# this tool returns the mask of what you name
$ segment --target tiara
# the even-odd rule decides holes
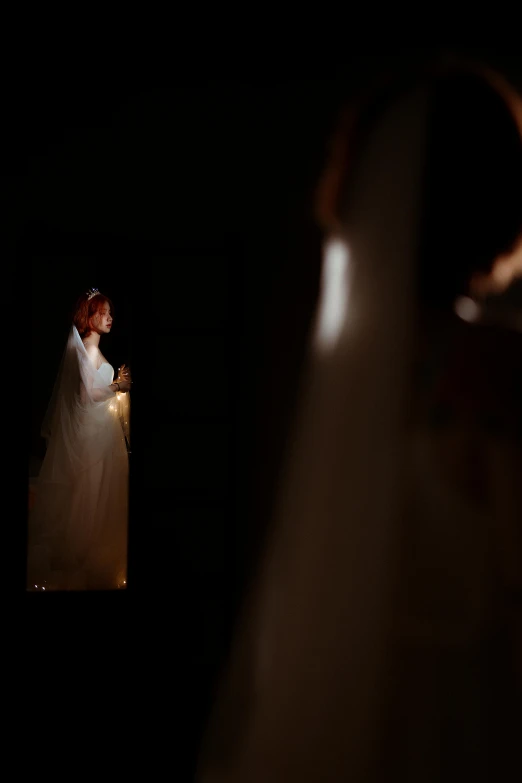
[[[100,293],[98,289],[94,288],[92,288],[88,290],[86,293],[88,298],[87,300],[88,302],[91,298]]]

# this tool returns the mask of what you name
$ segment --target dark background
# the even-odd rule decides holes
[[[24,628],[58,656],[61,676],[80,653],[89,679],[96,661],[121,704],[125,703],[126,725],[136,728],[149,708],[156,742],[173,741],[163,717],[163,698],[183,727],[173,751],[191,769],[217,675],[231,637],[237,607],[251,572],[274,497],[279,466],[292,413],[308,329],[318,290],[321,237],[312,217],[313,194],[340,106],[379,74],[401,62],[421,61],[430,52],[415,50],[383,55],[352,55],[313,78],[252,73],[243,79],[189,79],[168,74],[144,74],[142,69],[48,80],[35,71],[23,94],[16,93],[4,176],[19,298],[14,306],[21,322],[13,340],[24,383],[26,417],[30,425],[16,477],[22,530],[27,506],[27,480],[44,454],[39,429],[69,328],[71,308],[80,292],[94,285],[114,300],[114,329],[100,347],[115,368],[126,360],[133,370],[128,591],[115,594],[49,595],[25,594],[25,534],[20,535],[13,580],[24,603]],[[522,63],[517,55],[469,48],[465,51],[498,67],[522,88]]]

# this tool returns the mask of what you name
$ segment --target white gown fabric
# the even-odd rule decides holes
[[[70,332],[51,400],[41,433],[47,440],[47,448],[38,479],[35,504],[29,516],[28,537],[27,588],[53,590],[117,589],[126,586],[128,507],[128,456],[127,445],[130,441],[130,394],[115,393],[109,388],[114,376],[113,366],[105,362],[98,369],[93,365],[74,324]]]

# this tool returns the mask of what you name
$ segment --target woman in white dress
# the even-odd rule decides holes
[[[103,355],[99,346],[101,336],[110,333],[113,322],[113,307],[111,301],[96,289],[92,289],[78,299],[67,342],[49,406],[43,423],[42,434],[48,444],[38,479],[35,503],[29,516],[28,535],[27,590],[76,590],[117,589],[126,587],[128,505],[128,456],[131,376],[128,368],[123,364],[115,381],[113,368]]]

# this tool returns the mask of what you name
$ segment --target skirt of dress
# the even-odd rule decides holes
[[[28,523],[27,590],[109,590],[125,588],[127,579],[128,483],[128,454],[122,429],[117,418],[111,417],[107,424],[112,437],[104,440],[104,448],[81,470],[72,475],[69,481],[55,481],[52,471],[46,470],[45,458],[36,487]]]

